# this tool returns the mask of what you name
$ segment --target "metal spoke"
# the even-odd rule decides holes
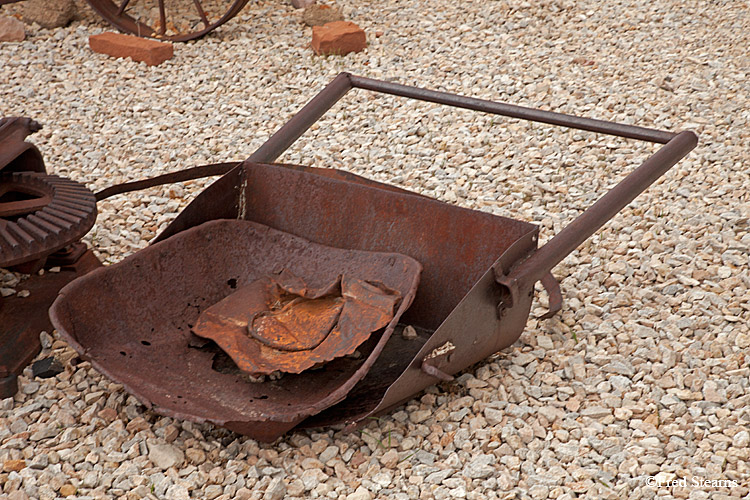
[[[187,41],[204,35],[227,21],[237,14],[250,0],[192,0],[192,6],[185,0],[141,0],[140,2],[131,0],[87,0],[97,13],[121,30],[136,35],[176,41]],[[175,3],[180,3],[187,9],[175,8]],[[1,4],[7,0],[0,0]]]
[[[203,9],[199,0],[193,0],[196,8],[205,26],[208,27],[210,23],[205,13],[204,9]]]
[[[166,34],[166,14],[165,9],[164,0],[159,0],[159,4],[160,26],[159,30],[161,36]]]
[[[123,0],[119,7],[117,12],[117,16],[118,16],[122,15],[124,11],[128,4],[129,4],[130,0]]]

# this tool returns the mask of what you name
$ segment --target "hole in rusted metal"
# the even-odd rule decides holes
[[[227,284],[230,288],[235,289],[237,286],[237,279],[233,278],[232,278],[227,281]]]
[[[150,342],[145,340],[141,340],[141,344],[145,346],[150,346],[151,344]]]

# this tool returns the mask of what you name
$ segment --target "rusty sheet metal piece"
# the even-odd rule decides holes
[[[367,371],[357,372],[380,342],[387,343],[400,318],[413,301],[418,286],[421,266],[415,259],[394,253],[370,252],[332,248],[251,221],[233,220],[216,220],[144,249],[118,263],[92,272],[63,289],[50,310],[52,322],[67,342],[103,373],[122,384],[143,403],[161,414],[198,421],[207,421],[262,440],[273,440],[308,417],[342,400]],[[191,333],[202,312],[240,289],[263,277],[277,275],[284,269],[305,278],[310,289],[324,288],[340,275],[351,276],[363,281],[380,282],[401,297],[388,324],[360,345],[361,358],[338,357],[315,370],[296,374],[289,373],[277,380],[260,383],[249,382],[244,374],[235,368],[222,369],[224,351],[200,345],[200,338]]]
[[[39,131],[43,127],[37,122],[27,117],[2,117],[0,121],[0,171],[6,172],[37,172],[42,173],[46,172],[42,156],[38,149],[31,143],[25,142],[25,138],[32,133]]]
[[[17,377],[40,350],[39,335],[41,331],[52,332],[52,326],[47,311],[57,296],[60,289],[76,278],[102,265],[91,251],[84,247],[82,252],[75,261],[61,261],[52,263],[61,267],[60,272],[54,273],[48,272],[41,276],[35,274],[23,282],[23,289],[30,291],[29,296],[24,298],[13,296],[0,299],[0,399],[13,396],[17,391]]]
[[[289,373],[299,373],[318,364],[351,354],[375,331],[387,325],[393,317],[395,308],[400,300],[400,293],[379,283],[374,283],[344,275],[318,288],[310,287],[302,279],[285,268],[279,275],[261,278],[238,290],[202,312],[192,330],[196,335],[213,340],[234,360],[240,370],[255,377],[277,371]]]

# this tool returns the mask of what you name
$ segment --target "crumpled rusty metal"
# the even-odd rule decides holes
[[[352,353],[375,331],[387,325],[394,315],[394,310],[402,295],[380,283],[363,280],[347,275],[341,275],[322,287],[311,287],[287,268],[277,276],[269,276],[253,281],[202,312],[192,331],[198,336],[213,340],[234,360],[240,370],[252,376],[258,376],[275,372],[299,373],[314,366]]]
[[[139,251],[118,263],[93,271],[62,290],[49,315],[62,337],[100,372],[120,383],[146,406],[163,415],[200,422],[210,422],[263,441],[271,441],[309,417],[341,401],[367,373],[370,360],[388,343],[401,317],[413,302],[423,268],[417,260],[400,253],[338,249],[249,220],[214,220]],[[215,344],[192,333],[201,313],[243,287],[266,276],[276,276],[284,269],[304,278],[311,289],[324,288],[342,274],[373,283],[378,281],[401,295],[391,320],[358,347],[362,357],[339,357],[300,374],[287,373],[279,379],[252,383]],[[225,357],[231,366],[222,366]]]

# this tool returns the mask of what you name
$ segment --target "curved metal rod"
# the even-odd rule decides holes
[[[506,306],[512,306],[519,293],[526,293],[533,290],[534,283],[541,279],[566,257],[648,187],[658,179],[696,146],[698,139],[696,134],[690,131],[683,131],[678,134],[620,182],[556,235],[552,239],[506,275],[498,277],[498,283],[507,288],[504,300]]]
[[[152,187],[213,176],[224,175],[242,162],[226,162],[199,166],[186,169],[165,174],[151,178],[114,185],[100,191],[95,194],[96,200],[100,201],[115,195],[145,189]]]
[[[123,15],[122,14],[128,5],[130,1],[131,0],[123,0],[123,1],[120,5],[117,11],[117,16]]]

